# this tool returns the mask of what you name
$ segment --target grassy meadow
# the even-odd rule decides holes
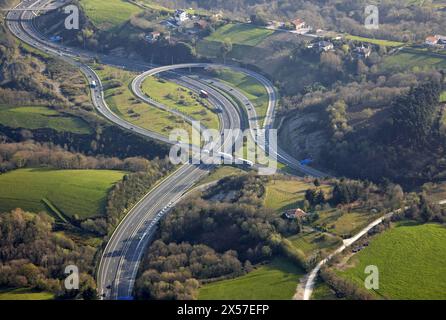
[[[236,300],[287,300],[291,299],[295,292],[296,287],[300,277],[303,276],[303,271],[285,259],[277,258],[270,263],[261,266],[246,275],[232,279],[219,281],[203,285],[200,290],[199,295],[199,300],[215,300],[219,299]]]
[[[50,300],[54,299],[54,294],[47,292],[37,292],[30,289],[24,288],[17,288],[19,289],[7,290],[0,290],[0,300]]]
[[[34,212],[45,211],[51,214],[62,221],[68,217],[72,217],[77,214],[81,219],[90,217],[99,216],[104,213],[107,194],[110,189],[114,184],[122,179],[125,173],[120,171],[108,170],[57,170],[42,168],[38,169],[29,168],[25,169],[19,169],[0,175],[0,212],[6,212],[16,208],[20,208]]]
[[[249,24],[236,24],[230,23],[221,27],[214,32],[212,34],[205,38],[205,40],[210,41],[222,42],[226,40],[230,40],[234,44],[238,44],[250,46],[256,46],[264,40],[269,36],[275,32],[264,28],[257,27],[253,25]]]
[[[89,18],[95,26],[99,28],[104,30],[111,29],[120,25],[129,20],[132,15],[142,12],[142,9],[135,5],[130,3],[123,0],[81,0],[80,3],[84,11]]]
[[[446,299],[446,275],[444,265],[446,258],[446,227],[436,224],[429,224],[419,225],[411,223],[404,223],[384,232],[371,241],[369,245],[349,260],[347,264],[352,267],[338,272],[343,276],[359,285],[363,285],[366,275],[363,270],[369,265],[376,265],[379,270],[379,289],[375,291],[378,296],[393,299]]]
[[[69,132],[77,134],[90,134],[90,129],[87,123],[78,118],[68,116],[53,109],[43,106],[16,106],[12,107],[10,106],[0,105],[0,123],[1,125],[13,128],[24,128],[32,130],[36,129],[47,128],[55,130],[59,132]]]

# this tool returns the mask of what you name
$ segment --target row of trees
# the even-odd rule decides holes
[[[0,144],[0,172],[4,172],[15,169],[25,167],[32,167],[47,166],[62,169],[112,169],[129,171],[134,172],[149,171],[151,168],[151,162],[145,158],[139,157],[129,157],[122,160],[116,157],[107,157],[99,156],[97,157],[89,156],[79,153],[70,152],[59,146],[46,143],[37,143],[30,141],[16,143],[4,143]],[[167,160],[157,160],[154,162],[159,162],[161,166],[167,164]]]

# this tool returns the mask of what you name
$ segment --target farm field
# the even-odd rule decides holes
[[[382,63],[381,67],[385,69],[391,69],[402,70],[413,69],[415,68],[421,70],[439,69],[446,68],[446,56],[443,57],[439,55],[432,54],[426,51],[418,51],[412,50],[410,51],[400,51],[399,53],[392,55],[386,57]]]
[[[218,29],[212,34],[205,38],[205,40],[210,41],[222,42],[228,39],[234,44],[238,44],[250,46],[256,46],[264,40],[269,36],[275,32],[264,28],[257,27],[253,25],[249,24],[235,24],[231,23],[223,26]]]
[[[30,130],[44,128],[49,128],[61,132],[69,132],[77,134],[89,134],[91,131],[86,122],[78,118],[68,116],[53,109],[43,106],[10,106],[0,105],[0,124],[12,128],[25,128]]]
[[[296,248],[300,249],[304,253],[306,257],[310,257],[310,256],[319,252],[324,255],[333,251],[342,244],[342,239],[333,235],[316,231],[310,231],[312,232],[302,233],[288,238]]]
[[[286,260],[281,258],[276,258],[271,263],[262,266],[243,276],[233,279],[219,281],[203,285],[199,293],[199,300],[215,300],[219,299],[236,300],[287,300],[291,299],[294,293],[300,277],[303,276],[303,271]]]
[[[47,292],[35,292],[29,289],[25,288],[18,288],[20,289],[6,290],[0,290],[0,300],[50,300],[54,299],[54,294]]]
[[[412,223],[404,223],[384,232],[371,241],[369,245],[349,260],[346,264],[355,266],[338,273],[362,286],[365,277],[364,270],[367,265],[376,265],[379,270],[379,289],[375,291],[378,296],[393,299],[446,299],[446,274],[444,270],[444,261],[446,261],[446,227],[436,224],[429,224],[419,225]]]
[[[264,50],[257,46],[274,33],[274,31],[248,24],[237,24],[231,23],[221,27],[214,32],[197,43],[197,54],[208,57],[216,58],[220,56],[220,51],[221,43],[228,39],[233,45],[232,51],[228,54],[228,58],[232,58],[242,60],[245,56],[249,56],[259,54]]]
[[[264,205],[268,208],[275,210],[279,214],[288,209],[295,208],[301,206],[304,199],[306,190],[314,187],[313,183],[308,183],[302,180],[290,179],[292,180],[273,180],[269,182],[266,188],[266,194],[264,202]],[[330,186],[323,186],[322,188],[326,193],[330,191]]]
[[[149,77],[142,83],[142,89],[144,93],[152,99],[163,104],[167,107],[177,110],[187,115],[200,122],[208,128],[219,130],[219,119],[217,114],[211,109],[213,108],[206,100],[201,98],[194,92],[186,88],[175,83],[154,77]]]
[[[351,212],[342,212],[336,209],[331,209],[317,213],[319,214],[319,218],[311,224],[315,227],[321,227],[325,228],[329,232],[333,234],[347,238],[351,237],[365,227],[371,222],[376,219],[382,214],[376,213],[363,212],[359,209]]]
[[[142,11],[142,9],[135,5],[130,3],[123,0],[81,0],[80,3],[87,15],[96,27],[105,30],[113,28],[118,26],[129,20],[131,16]]]
[[[131,72],[107,66],[101,66],[101,69],[96,68],[99,75],[106,89],[104,95],[106,101],[111,110],[123,119],[148,130],[168,136],[171,130],[175,128],[186,130],[191,135],[191,126],[179,117],[145,103],[141,102],[134,97],[130,89],[130,85],[136,74]],[[118,80],[119,84],[111,80],[111,79]],[[116,86],[109,86],[114,82]]]
[[[108,170],[56,170],[44,168],[35,169],[33,168],[19,169],[0,175],[0,212],[6,212],[16,208],[20,208],[34,212],[45,211],[51,214],[55,217],[63,221],[66,217],[72,217],[77,214],[81,219],[91,217],[98,216],[104,213],[105,205],[107,194],[110,189],[114,184],[122,179],[125,173],[120,171]]]
[[[404,43],[400,42],[386,40],[380,39],[369,38],[351,35],[345,35],[345,38],[349,40],[361,41],[364,42],[372,44],[384,46],[389,47],[398,47],[404,45]]]

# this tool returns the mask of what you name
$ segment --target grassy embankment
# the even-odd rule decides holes
[[[177,110],[191,117],[195,120],[199,121],[208,128],[213,129],[219,129],[219,119],[209,102],[201,98],[194,92],[184,87],[172,82],[156,77],[147,77],[142,85],[142,89],[145,94],[154,100],[161,103],[167,107]]]
[[[101,66],[101,69],[96,70],[100,77],[106,89],[104,93],[105,100],[112,111],[123,119],[148,130],[159,133],[166,136],[174,129],[181,129],[186,130],[190,135],[192,127],[189,124],[179,117],[150,105],[142,102],[135,98],[130,89],[131,83],[136,74],[125,70],[107,66]],[[110,86],[114,83],[116,85]]]
[[[245,95],[253,104],[255,108],[257,115],[257,120],[260,127],[263,127],[263,122],[267,112],[269,100],[268,94],[264,86],[259,82],[255,79],[243,73],[228,69],[218,69],[218,73],[216,77],[226,83],[235,88]]]

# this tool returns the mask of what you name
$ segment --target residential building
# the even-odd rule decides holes
[[[367,46],[362,45],[359,47],[355,47],[353,51],[357,58],[362,59],[368,58],[372,52],[372,50],[371,48]]]
[[[177,23],[181,23],[189,19],[188,14],[186,11],[182,10],[178,9],[180,10],[176,10],[174,14],[174,17]]]
[[[299,30],[307,28],[306,22],[299,18],[298,18],[290,22],[295,26],[296,31],[297,30]]]
[[[149,41],[147,42],[152,43],[158,40],[161,34],[159,33],[161,32],[154,31],[152,32],[151,32],[145,36],[146,41]]]
[[[283,216],[287,219],[293,220],[296,219],[300,219],[306,216],[307,214],[306,212],[299,208],[295,209],[293,209],[285,211],[283,214]]]

